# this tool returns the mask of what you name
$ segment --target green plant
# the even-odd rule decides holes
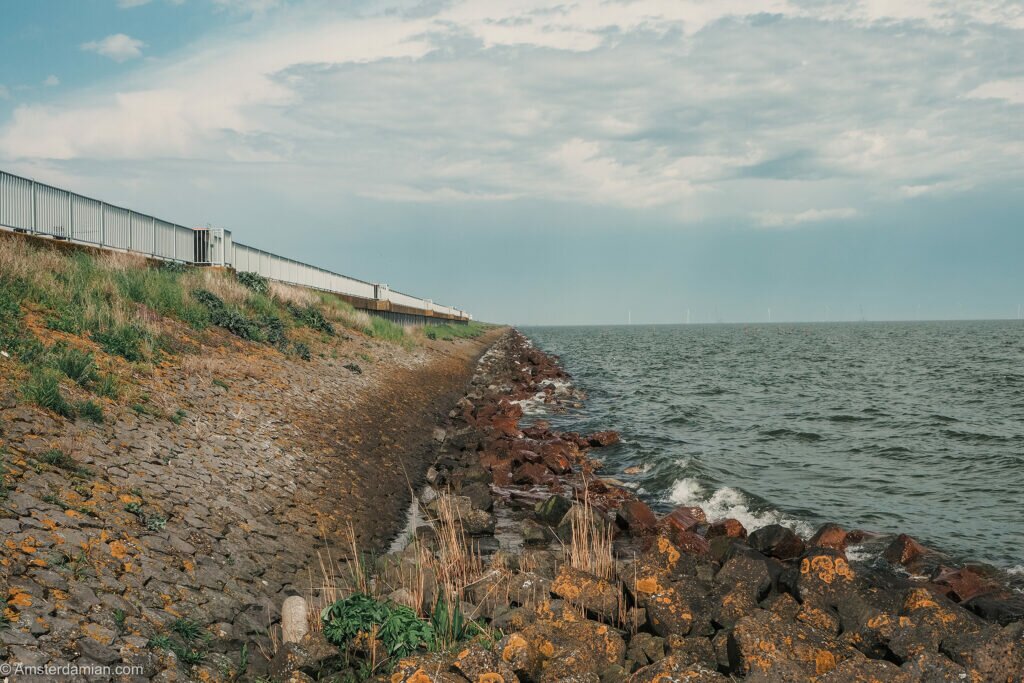
[[[182,409],[177,409],[174,414],[170,415],[170,419],[175,425],[180,425],[183,419],[183,418],[187,416],[187,412]]]
[[[112,615],[115,626],[118,632],[122,634],[125,632],[126,622],[126,614],[123,609],[115,608]]]
[[[151,649],[160,649],[173,652],[181,662],[189,666],[199,664],[205,660],[207,653],[206,643],[210,640],[210,634],[204,630],[195,622],[185,618],[178,618],[169,627],[170,633],[159,633],[150,638],[147,644]]]
[[[119,383],[118,379],[112,374],[104,374],[99,376],[94,388],[95,393],[100,396],[106,397],[112,400],[116,400],[119,396],[120,392]]]
[[[289,311],[296,320],[302,325],[311,329],[333,336],[335,332],[333,325],[326,319],[319,307],[314,305],[300,306],[290,302],[287,305]]]
[[[145,525],[148,530],[156,532],[165,529],[168,520],[165,516],[157,514],[152,515],[147,515],[145,519]]]
[[[170,626],[171,631],[176,633],[186,640],[190,642],[201,638],[205,633],[199,624],[187,618],[177,618]]]
[[[86,387],[96,378],[96,367],[92,353],[72,348],[54,350],[53,365],[67,377],[81,386]]]
[[[308,345],[302,342],[294,342],[292,348],[294,355],[305,361],[311,361],[311,351]]]
[[[5,628],[9,627],[9,620],[6,613],[7,607],[7,603],[6,598],[0,598],[0,628]]]
[[[104,422],[104,415],[102,407],[91,400],[87,400],[76,403],[76,410],[78,415],[83,418],[98,424]]]
[[[42,368],[37,368],[23,387],[22,392],[25,398],[44,408],[52,411],[64,417],[71,418],[75,417],[75,410],[73,405],[66,400],[61,391],[59,381],[56,375],[50,370]]]
[[[395,342],[400,342],[404,341],[406,336],[404,327],[384,318],[376,316],[372,316],[370,320],[370,328],[366,331],[369,335],[383,340]]]
[[[135,362],[145,360],[144,344],[147,340],[146,332],[139,326],[129,324],[125,325],[113,325],[104,330],[92,330],[91,337],[108,353],[121,356],[129,361]]]
[[[207,290],[200,289],[193,292],[193,297],[208,310],[212,324],[222,327],[239,337],[251,341],[265,341],[265,336],[259,326],[247,317],[239,310],[233,306],[229,306],[218,296]]]
[[[434,634],[432,625],[419,619],[414,611],[407,607],[377,600],[365,594],[358,593],[329,605],[322,612],[323,632],[328,641],[341,647],[349,647],[361,635],[375,634],[391,657],[405,656],[421,647],[431,647],[434,642]]]
[[[236,279],[244,286],[258,294],[266,295],[270,290],[268,279],[256,273],[241,271],[235,271]]]
[[[213,385],[227,390],[230,388],[228,383],[219,379],[215,378],[211,381]]]

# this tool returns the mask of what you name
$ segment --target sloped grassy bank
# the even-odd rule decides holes
[[[1019,681],[1024,668],[1024,628],[1019,599],[968,570],[948,570],[927,580],[848,560],[845,549],[864,535],[829,524],[807,539],[777,525],[748,533],[736,519],[708,521],[701,508],[681,507],[661,519],[618,483],[600,476],[599,448],[618,439],[613,431],[589,435],[553,432],[544,421],[521,427],[522,401],[543,401],[553,406],[578,401],[555,360],[535,350],[517,332],[509,332],[484,356],[470,391],[453,412],[418,504],[427,522],[415,529],[406,548],[370,562],[349,563],[351,574],[323,581],[330,589],[309,594],[312,634],[279,650],[271,669],[277,677],[342,675],[400,683],[434,681],[633,681]],[[888,549],[891,565],[914,567],[929,551],[900,536]]]
[[[130,664],[140,669],[117,680],[257,680],[266,676],[283,598],[310,589],[309,568],[320,550],[354,539],[368,549],[383,549],[404,521],[403,489],[421,480],[432,453],[431,429],[464,391],[473,366],[494,333],[477,324],[470,332],[483,338],[439,340],[360,313],[334,297],[220,271],[176,268],[118,255],[50,246],[0,233],[0,654],[0,661],[31,666]]]

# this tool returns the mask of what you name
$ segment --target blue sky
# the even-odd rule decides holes
[[[1024,5],[1011,0],[569,0],[289,2],[271,0],[44,0],[4,4],[0,12],[0,167],[187,224],[228,226],[239,240],[472,311],[478,318],[523,323],[598,323],[685,321],[750,321],[787,320],[1015,317],[1024,299]]]

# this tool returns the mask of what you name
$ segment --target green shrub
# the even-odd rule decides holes
[[[55,349],[53,359],[54,366],[67,377],[81,386],[86,387],[96,379],[96,367],[92,353],[72,348]]]
[[[78,416],[95,423],[102,423],[104,420],[104,415],[102,407],[90,400],[77,402],[76,409]]]
[[[367,333],[373,337],[389,341],[400,342],[405,339],[405,332],[404,327],[379,316],[371,316],[371,326]]]
[[[34,371],[26,384],[22,387],[22,392],[26,399],[44,408],[52,411],[64,417],[71,418],[75,417],[75,409],[65,398],[61,391],[58,378],[55,373],[48,369],[42,368]]]
[[[432,647],[434,643],[434,631],[430,623],[420,620],[410,608],[392,603],[379,601],[365,594],[356,594],[336,602],[324,609],[321,615],[324,636],[330,642],[340,647],[347,647],[361,633],[369,633],[377,626],[377,637],[391,657],[403,657],[421,647]]]
[[[236,278],[241,284],[257,294],[267,295],[270,290],[268,279],[258,274],[251,272],[236,271]]]
[[[311,361],[311,351],[308,345],[302,342],[294,342],[292,348],[294,355],[302,360],[307,361]]]
[[[303,307],[289,302],[287,305],[289,311],[299,324],[314,330],[333,336],[335,332],[333,325],[325,318],[320,308],[314,305],[310,305]]]
[[[147,337],[145,330],[135,325],[128,324],[126,325],[114,325],[105,330],[99,331],[94,330],[91,334],[92,338],[108,353],[121,356],[127,360],[133,362],[141,361],[145,359],[144,347]]]
[[[193,292],[193,297],[209,311],[211,323],[224,328],[239,337],[251,341],[265,341],[265,336],[259,326],[236,308],[228,305],[219,297],[207,290],[201,289]]]
[[[95,385],[94,390],[97,395],[115,400],[119,397],[120,391],[118,379],[113,374],[102,374],[99,378]]]

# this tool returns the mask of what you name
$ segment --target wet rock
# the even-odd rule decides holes
[[[646,534],[655,531],[657,526],[657,519],[650,507],[638,499],[633,499],[625,503],[616,513],[616,520],[619,526],[635,534]]]
[[[708,529],[706,535],[708,539],[719,537],[733,538],[742,539],[747,538],[748,534],[746,529],[738,520],[731,518],[717,521],[711,524]]]
[[[944,639],[960,634],[976,633],[980,630],[983,623],[976,616],[957,606],[951,601],[922,588],[915,588],[907,592],[899,615],[898,626],[888,644],[889,649],[904,661],[926,652],[935,652]]]
[[[948,567],[940,566],[935,570],[930,579],[932,583],[940,587],[943,593],[957,602],[963,602],[982,594],[991,592],[996,589],[996,584],[988,580],[977,572],[969,568],[953,569]]]
[[[799,558],[804,552],[805,547],[803,541],[793,530],[778,524],[774,524],[760,528],[749,534],[747,541],[750,546],[767,556],[783,560],[789,560]]]
[[[776,615],[762,610],[756,611],[738,621],[729,638],[728,651],[731,668],[737,673],[745,675],[766,674],[770,680],[805,680],[812,677],[827,674],[847,659],[864,657],[861,653],[848,646],[842,645],[827,635],[803,624],[785,621]]]
[[[986,620],[1005,625],[1018,621],[1024,620],[1024,595],[995,592],[974,597],[964,602],[962,606]]]
[[[929,552],[927,548],[919,543],[907,534],[899,534],[887,547],[882,556],[889,562],[898,565],[905,566],[920,558]]]
[[[845,551],[848,543],[847,538],[847,531],[842,527],[836,524],[830,523],[826,523],[820,527],[807,543],[808,547],[823,547],[830,548],[841,551]]]
[[[661,525],[667,529],[674,529],[680,531],[690,531],[707,522],[706,516],[704,512],[700,507],[692,506],[682,506],[677,508],[667,515],[661,520]]]
[[[511,480],[513,484],[527,486],[536,486],[549,484],[554,482],[555,478],[545,465],[538,463],[524,463],[512,471]]]
[[[602,431],[594,433],[586,437],[586,443],[592,447],[605,447],[619,443],[620,439],[618,432],[608,430],[610,431]]]
[[[538,503],[535,507],[535,515],[539,521],[552,526],[557,526],[567,512],[573,507],[573,502],[561,495],[552,495],[545,500]]]
[[[669,536],[672,541],[679,549],[685,553],[693,555],[707,555],[710,551],[710,545],[704,537],[690,531],[685,531],[677,529],[670,529]]]

